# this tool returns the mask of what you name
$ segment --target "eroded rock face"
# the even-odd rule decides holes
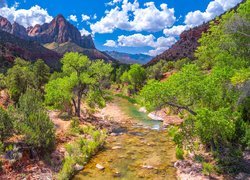
[[[67,42],[72,42],[84,48],[93,49],[95,49],[95,46],[93,40],[91,36],[81,36],[81,35],[78,29],[67,21],[62,15],[57,15],[50,23],[46,23],[42,25],[35,25],[34,27],[30,27],[26,28],[19,24],[15,22],[12,24],[5,18],[1,16],[0,17],[0,30],[4,31],[23,39],[36,41],[43,44],[55,42],[61,44]]]
[[[184,58],[188,58],[193,59],[194,57],[194,53],[197,48],[199,45],[198,40],[200,39],[203,32],[207,32],[209,27],[209,23],[207,23],[191,29],[183,32],[180,36],[180,38],[172,47],[161,54],[152,59],[147,65],[148,66],[152,65],[156,63],[161,60],[171,61],[175,61]]]
[[[10,22],[5,18],[1,16],[0,17],[0,29],[6,32],[9,32],[10,33],[12,29],[12,26]]]

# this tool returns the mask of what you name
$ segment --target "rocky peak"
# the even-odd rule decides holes
[[[78,29],[66,20],[62,14],[58,14],[50,23],[46,23],[42,25],[37,24],[33,27],[30,27],[26,28],[19,24],[15,22],[12,24],[5,18],[0,16],[0,29],[16,36],[23,39],[36,41],[43,44],[49,43],[53,43],[54,42],[60,44],[68,42],[71,42],[76,44],[81,47],[89,49],[95,49],[95,46],[93,40],[91,36],[81,36],[81,35]]]
[[[81,45],[80,46],[84,48],[86,48],[95,49],[95,45],[93,41],[93,39],[91,35],[87,35],[89,36],[82,36],[81,39]]]
[[[0,30],[2,30],[10,33],[12,28],[12,26],[10,22],[5,18],[1,16],[0,17]]]

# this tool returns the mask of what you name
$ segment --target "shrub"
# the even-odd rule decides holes
[[[202,172],[204,175],[208,175],[208,176],[212,173],[214,172],[214,167],[211,163],[207,163],[206,162],[202,163],[203,168]]]
[[[176,148],[176,158],[180,160],[184,159],[184,152],[181,148],[177,147]]]
[[[7,137],[11,135],[12,127],[13,129],[13,124],[11,119],[6,111],[0,107],[0,141],[3,142]]]
[[[66,145],[66,150],[68,154],[68,155],[65,159],[63,167],[60,172],[58,176],[58,179],[62,179],[62,180],[66,179],[70,179],[73,175],[75,170],[74,169],[74,165],[77,164],[83,165],[88,161],[89,161],[90,157],[94,155],[103,144],[105,140],[107,134],[103,131],[96,130],[92,127],[91,126],[87,126],[82,128],[78,126],[80,130],[80,132],[82,132],[91,136],[92,138],[88,139],[84,138],[79,138],[75,141],[72,143]]]
[[[64,163],[62,169],[58,175],[58,179],[61,180],[66,180],[70,179],[73,175],[74,171],[74,167],[75,163],[74,159],[70,157],[66,157],[68,158],[65,158]]]
[[[16,112],[14,112],[15,118],[16,116],[16,124],[17,128],[21,134],[25,135],[26,142],[34,148],[51,150],[53,147],[55,139],[55,134],[54,125],[50,119],[42,104],[40,93],[34,90],[28,89],[27,92],[20,97],[18,105]]]

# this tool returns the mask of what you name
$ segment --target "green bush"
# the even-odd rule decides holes
[[[21,96],[19,100],[18,106],[14,115],[16,119],[16,124],[17,128],[21,134],[25,135],[25,139],[27,143],[28,144],[35,148],[37,148],[41,150],[52,150],[55,140],[55,132],[54,125],[50,119],[42,104],[42,100],[40,94],[36,90],[28,89],[26,93]]]
[[[79,127],[80,131],[91,136],[92,138],[88,139],[84,138],[79,138],[75,141],[72,143],[66,145],[66,150],[68,154],[68,155],[65,159],[63,167],[60,172],[58,178],[63,180],[66,179],[70,179],[74,173],[74,165],[77,164],[84,165],[98,150],[103,144],[105,140],[106,136],[106,132],[97,130],[90,126],[85,126],[87,127],[81,128]]]
[[[184,152],[181,148],[177,147],[176,148],[176,158],[180,160],[183,160],[184,158]]]
[[[66,180],[70,179],[73,175],[74,171],[74,167],[75,163],[74,159],[70,157],[66,157],[68,158],[65,158],[63,166],[61,171],[59,172],[58,177],[59,180]]]
[[[203,170],[202,168],[202,172],[204,175],[208,175],[208,176],[212,173],[213,173],[215,168],[214,167],[211,163],[208,163],[204,162],[203,164],[202,162]]]

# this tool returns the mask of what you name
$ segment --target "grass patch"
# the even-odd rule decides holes
[[[61,170],[58,175],[58,179],[63,180],[70,179],[75,173],[75,169],[74,167],[76,164],[84,166],[90,159],[93,155],[95,155],[98,151],[104,144],[106,137],[106,132],[101,130],[97,130],[93,127],[89,126],[82,127],[78,126],[78,123],[74,120],[72,123],[71,127],[73,132],[77,135],[82,135],[73,142],[66,144],[65,149],[66,147],[67,154],[64,160],[63,166]]]

